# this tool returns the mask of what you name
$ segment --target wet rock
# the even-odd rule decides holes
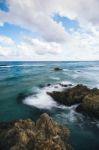
[[[1,123],[0,126],[0,150],[72,150],[72,148],[66,141],[68,138],[70,134],[70,131],[66,128],[54,121],[48,114],[44,113],[44,114],[40,116],[40,117],[36,122],[36,123],[29,119],[25,120],[21,120],[10,123]]]
[[[48,94],[55,100],[60,103],[65,105],[70,106],[74,104],[81,103],[83,99],[90,91],[90,89],[85,86],[81,85],[77,85],[77,86],[70,88],[69,88],[65,90],[60,92],[58,91],[53,91],[52,93],[48,92],[46,93]]]
[[[54,71],[61,71],[62,69],[63,68],[56,67],[55,66]]]
[[[68,87],[68,85],[66,84],[59,83],[60,86],[64,87]]]
[[[99,89],[96,88],[90,89],[86,86],[82,85],[77,85],[77,86],[66,89],[65,90],[60,92],[58,91],[53,91],[52,93],[48,92],[46,93],[48,94],[56,101],[59,103],[63,104],[67,106],[70,106],[75,104],[79,104],[79,105],[76,109],[76,111],[84,114],[85,115],[89,115],[95,117],[97,117],[99,120]]]
[[[47,84],[47,86],[51,86],[51,84]]]
[[[78,107],[76,110],[78,111],[76,112],[80,112],[84,114],[88,114],[87,115],[95,117],[99,119],[99,92],[95,92],[97,91],[93,92],[93,90],[91,93],[84,97],[83,101],[82,102]]]

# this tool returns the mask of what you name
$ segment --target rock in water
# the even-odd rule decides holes
[[[79,104],[79,105],[76,109],[76,111],[84,114],[84,115],[88,114],[87,115],[93,116],[99,119],[99,89],[95,88],[94,89],[90,89],[87,87],[83,85],[77,85],[77,86],[70,88],[69,88],[65,90],[60,92],[58,91],[53,91],[52,93],[48,92],[46,93],[48,94],[56,101],[59,103],[63,104],[67,106],[70,106],[75,104]]]
[[[49,116],[48,114],[44,113],[45,114],[41,115],[39,119],[38,119],[35,124],[32,120],[29,119],[25,120],[20,120],[15,122],[9,123],[0,123],[0,150],[72,150],[72,147],[68,144],[66,143],[66,139],[68,138],[70,134],[69,130],[56,122],[50,117]]]
[[[65,90],[60,92],[58,91],[53,91],[52,93],[48,92],[46,93],[48,94],[54,99],[58,102],[65,105],[70,106],[74,104],[76,104],[82,102],[83,98],[89,93],[90,89],[89,89],[85,86],[81,85],[77,85],[77,86],[70,88],[69,88]]]
[[[92,93],[88,94],[88,95],[84,97],[83,102],[78,106],[77,110],[78,112],[82,112],[84,114],[88,114],[89,116],[93,116],[97,118],[98,120],[99,118],[99,93]]]
[[[55,66],[54,71],[61,71],[62,69],[63,68],[56,67]]]

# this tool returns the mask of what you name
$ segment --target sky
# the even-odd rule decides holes
[[[77,1],[71,0],[0,0],[0,61],[21,61],[19,60],[28,61],[74,61],[99,60],[99,0],[75,0]]]

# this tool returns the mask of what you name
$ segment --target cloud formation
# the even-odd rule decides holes
[[[2,42],[3,44],[0,49],[0,57],[4,56],[9,58],[7,59],[14,59],[19,58],[23,60],[29,60],[29,58],[34,60],[95,60],[99,60],[99,46],[98,42],[99,36],[99,10],[98,12],[99,6],[99,1],[97,0],[92,0],[88,1],[84,0],[76,0],[76,2],[73,1],[75,0],[23,0],[7,0],[8,8],[9,6],[9,10],[8,12],[0,11],[0,25],[2,25],[7,22],[8,23],[19,26],[20,27],[28,30],[32,32],[36,31],[38,33],[38,37],[34,38],[27,37],[26,39],[22,39],[19,44],[18,44],[9,37],[4,36],[0,36],[0,43]],[[77,21],[79,24],[79,28],[75,30],[76,29],[71,29],[67,30],[64,26],[64,22],[57,22],[53,19],[56,14],[60,16],[68,17],[69,19]],[[8,48],[7,45],[11,45]]]

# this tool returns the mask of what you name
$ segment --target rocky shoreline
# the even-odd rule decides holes
[[[59,124],[52,119],[48,114],[45,113],[40,116],[40,118],[35,122],[33,122],[33,121],[29,119],[25,120],[21,120],[8,123],[0,123],[0,150],[73,150],[73,148],[67,143],[67,139],[69,138],[70,133],[69,129]]]
[[[51,96],[54,100],[61,104],[68,106],[71,106],[75,104],[79,104],[77,108],[76,107],[76,111],[81,113],[85,115],[90,115],[88,116],[97,117],[95,118],[99,119],[99,89],[96,88],[92,89],[88,88],[88,87],[81,84],[77,85],[73,87],[70,87],[60,92],[59,91],[47,92],[47,94]]]
[[[0,150],[73,150],[72,146],[68,144],[67,140],[69,139],[70,133],[69,129],[59,124],[52,119],[48,114],[44,113],[40,117],[36,122],[33,122],[33,121],[29,119],[25,120],[20,120],[7,123],[3,122],[0,123]],[[71,106],[77,104],[78,104],[75,111],[84,114],[82,115],[87,115],[91,117],[95,117],[95,118],[99,119],[99,89],[96,88],[92,89],[88,88],[88,87],[81,84],[75,86],[62,84],[59,86],[63,86],[65,87],[63,91],[59,91],[47,92],[47,94],[51,96],[55,101],[66,106]],[[20,100],[21,99],[25,98],[24,97],[23,95],[19,95]]]

